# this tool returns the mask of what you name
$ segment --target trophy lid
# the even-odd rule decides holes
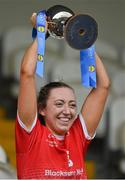
[[[64,34],[64,36],[67,42],[72,48],[80,50],[89,48],[96,40],[98,35],[98,25],[94,18],[89,15],[85,14],[77,14],[79,15],[72,16],[66,24]]]

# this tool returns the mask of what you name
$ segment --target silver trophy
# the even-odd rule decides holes
[[[88,48],[96,41],[98,33],[98,28],[97,23],[94,18],[93,19],[90,15],[84,14],[77,14],[77,15],[70,9],[64,6],[60,5],[56,5],[54,6],[49,8],[46,12],[47,20],[48,24],[48,28],[46,36],[47,39],[50,36],[54,38],[60,39],[65,38],[67,42],[71,47],[79,50]]]

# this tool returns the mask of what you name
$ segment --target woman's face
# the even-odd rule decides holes
[[[59,87],[61,88],[52,89],[50,93],[49,98],[48,98],[46,107],[42,110],[40,112],[41,115],[45,117],[46,125],[53,133],[59,135],[63,135],[69,130],[73,123],[76,117],[77,109],[76,102],[76,98],[74,93],[72,90],[72,89],[65,87]]]

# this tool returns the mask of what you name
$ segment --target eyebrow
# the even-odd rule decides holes
[[[55,102],[59,101],[64,102],[65,102],[65,101],[61,99],[57,99],[56,101],[55,99]],[[70,102],[75,102],[76,104],[76,100],[71,100],[68,102],[72,103]]]

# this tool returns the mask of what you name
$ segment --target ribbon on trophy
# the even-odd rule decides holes
[[[37,12],[36,23],[36,28],[37,29],[33,28],[32,33],[32,37],[33,39],[37,37],[38,46],[37,51],[37,59],[36,70],[36,74],[41,77],[43,77],[44,71],[44,61],[45,45],[45,41],[46,31],[45,33],[46,29],[46,14],[45,10],[40,11],[38,14]]]
[[[89,87],[93,87],[96,88],[96,69],[95,54],[95,47],[93,44],[92,46],[86,49],[80,50],[80,59],[81,73],[81,77],[82,85],[89,88]]]
[[[96,87],[96,72],[95,53],[95,48],[94,43],[97,37],[98,30],[97,29],[97,24],[95,20],[90,16],[85,14],[77,14],[79,15],[72,16],[67,22],[65,30],[65,37],[67,41],[68,44],[73,48],[80,50],[80,57],[81,73],[81,77],[82,85],[86,87]]]

